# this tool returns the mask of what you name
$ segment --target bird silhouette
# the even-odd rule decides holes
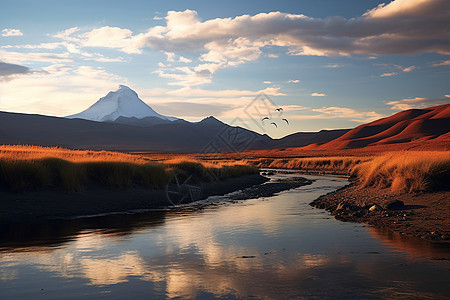
[[[277,108],[276,111],[280,112],[283,111],[283,108],[279,107],[281,108]]]
[[[287,119],[283,118],[282,120],[284,120],[289,126],[289,123]]]
[[[273,124],[277,129],[277,124],[274,122],[270,123]]]
[[[269,117],[265,117],[261,119],[263,120],[262,121],[270,119]]]

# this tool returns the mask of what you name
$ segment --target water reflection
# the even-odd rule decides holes
[[[370,229],[369,234],[362,225],[339,222],[331,218],[324,218],[324,212],[310,207],[308,203],[319,195],[345,184],[345,181],[320,179],[311,186],[284,193],[269,199],[250,200],[232,204],[222,204],[192,211],[181,210],[143,214],[136,216],[110,216],[96,219],[56,221],[35,228],[32,234],[26,233],[27,227],[16,228],[14,234],[0,233],[3,251],[0,252],[0,299],[18,298],[18,292],[10,286],[19,286],[24,298],[48,298],[46,294],[36,294],[29,284],[30,276],[34,275],[33,282],[48,289],[55,295],[66,295],[65,287],[70,286],[73,297],[81,295],[94,298],[107,293],[117,297],[162,298],[194,298],[203,296],[237,298],[254,298],[274,299],[324,297],[344,298],[407,298],[412,296],[424,299],[439,299],[450,295],[448,288],[448,266],[426,260],[410,263],[402,253],[415,247],[396,246],[400,252],[390,250],[391,244],[398,245],[389,236]]]
[[[118,236],[130,234],[139,230],[163,224],[167,214],[163,211],[154,211],[150,213],[114,215],[109,215],[92,218],[83,218],[50,220],[45,222],[35,223],[2,224],[0,227],[0,252],[5,251],[50,251],[54,248],[74,240],[79,236],[88,233],[94,233],[103,235]]]
[[[381,228],[369,227],[369,232],[372,236],[393,249],[408,254],[409,258],[419,259],[446,260],[450,260],[450,244],[444,244],[432,243],[421,239],[404,236],[398,233]]]

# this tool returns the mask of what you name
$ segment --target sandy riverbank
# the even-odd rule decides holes
[[[382,228],[397,232],[403,235],[425,239],[433,242],[446,243],[450,243],[450,220],[449,216],[450,208],[450,191],[445,191],[422,193],[393,193],[388,189],[382,189],[370,187],[362,188],[353,183],[333,193],[322,196],[311,203],[312,206],[330,211],[338,220],[356,222],[363,222],[374,226],[378,228]]]

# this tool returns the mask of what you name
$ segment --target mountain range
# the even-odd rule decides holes
[[[361,125],[353,129],[324,130],[317,132],[298,132],[279,139],[273,139],[267,135],[257,133],[247,129],[226,124],[211,116],[199,122],[190,122],[174,117],[165,116],[156,112],[139,98],[136,92],[122,84],[117,91],[110,92],[83,112],[63,118],[39,115],[0,112],[0,144],[27,144],[47,146],[57,146],[80,149],[155,152],[165,153],[212,152],[230,152],[261,149],[294,148],[301,150],[328,150],[397,145],[401,148],[419,144],[439,144],[439,148],[450,149],[450,104],[428,108],[407,110],[370,123]]]

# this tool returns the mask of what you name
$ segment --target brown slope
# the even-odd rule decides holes
[[[330,142],[320,145],[315,144],[305,147],[305,149],[329,150],[332,149],[348,149],[365,147],[379,145],[383,145],[399,143],[407,143],[415,141],[422,141],[435,139],[449,132],[450,124],[450,104],[437,106],[423,109],[413,109],[400,112],[389,117],[380,119],[367,124],[361,125],[355,128],[338,138]]]

